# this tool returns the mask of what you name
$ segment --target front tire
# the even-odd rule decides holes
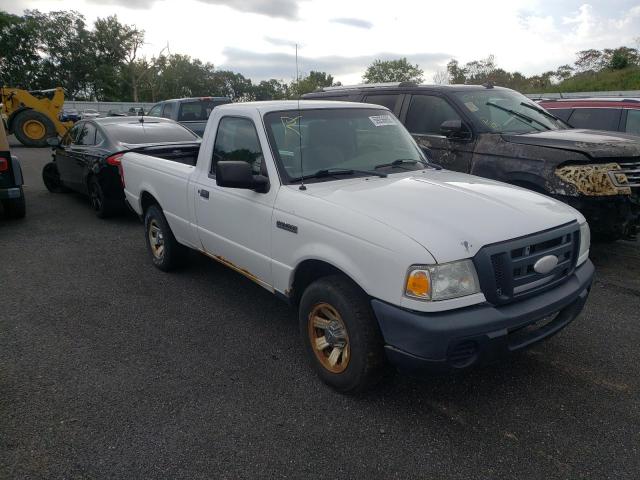
[[[49,162],[43,167],[42,176],[43,182],[48,191],[52,193],[62,193],[68,191],[62,184],[57,166],[54,162]]]
[[[26,203],[23,189],[20,186],[20,196],[17,198],[7,199],[2,201],[2,205],[4,209],[6,217],[13,219],[23,219],[26,215]]]
[[[349,279],[341,275],[332,275],[313,282],[303,293],[299,309],[299,322],[300,332],[312,364],[321,380],[333,388],[344,393],[356,393],[364,391],[375,385],[381,379],[387,363],[384,351],[384,342],[375,317],[365,293]]]
[[[151,257],[153,264],[162,271],[170,271],[180,266],[183,262],[186,251],[186,247],[178,243],[173,234],[165,217],[158,205],[152,205],[146,210],[144,219],[145,229],[145,239],[148,251]]]

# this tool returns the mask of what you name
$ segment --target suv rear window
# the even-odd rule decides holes
[[[176,123],[146,121],[142,123],[137,120],[127,123],[116,123],[103,125],[110,138],[117,142],[132,144],[160,143],[169,142],[190,142],[195,141],[199,138],[189,130]]]
[[[576,108],[569,118],[568,123],[575,128],[581,128],[599,130],[617,130],[621,114],[621,109],[605,108]]]
[[[178,116],[178,121],[207,121],[213,109],[217,106],[228,102],[214,101],[206,100],[208,101],[199,101],[185,102],[180,104],[180,108]]]

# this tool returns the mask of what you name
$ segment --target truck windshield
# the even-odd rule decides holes
[[[268,113],[264,116],[269,138],[281,175],[286,183],[298,182],[303,178],[310,181],[343,179],[355,175],[386,174],[423,169],[427,165],[425,157],[410,135],[393,114],[386,110],[357,108],[338,108],[334,109],[292,110]]]
[[[454,92],[454,94],[468,111],[475,119],[495,133],[527,133],[539,131],[564,129],[568,127],[560,120],[555,118],[541,107],[520,93],[508,90],[485,89],[481,90]]]

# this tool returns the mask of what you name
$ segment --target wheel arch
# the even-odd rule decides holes
[[[142,214],[144,216],[148,208],[153,205],[157,205],[163,211],[162,207],[160,203],[153,194],[146,190],[141,192],[139,203],[141,208]]]
[[[550,194],[546,187],[546,183],[542,177],[528,172],[515,172],[510,174],[506,180],[507,183],[528,189],[540,193],[548,195]]]
[[[318,259],[310,258],[302,261],[297,265],[293,273],[290,289],[287,295],[290,303],[294,305],[298,305],[305,289],[313,282],[321,278],[332,275],[341,275],[349,279],[355,285],[366,294],[360,285],[355,281],[351,275],[327,261]]]

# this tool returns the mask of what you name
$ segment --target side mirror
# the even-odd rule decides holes
[[[219,161],[216,165],[216,184],[222,187],[246,189],[254,190],[260,193],[264,193],[268,191],[269,185],[268,178],[262,175],[254,175],[250,164],[243,161]]]
[[[442,135],[450,139],[454,139],[463,140],[471,138],[471,133],[465,125],[459,120],[448,120],[443,122],[440,127],[440,131]]]
[[[46,143],[50,146],[54,148],[58,147],[60,143],[60,141],[58,137],[56,136],[54,137],[49,137],[46,139]]]

